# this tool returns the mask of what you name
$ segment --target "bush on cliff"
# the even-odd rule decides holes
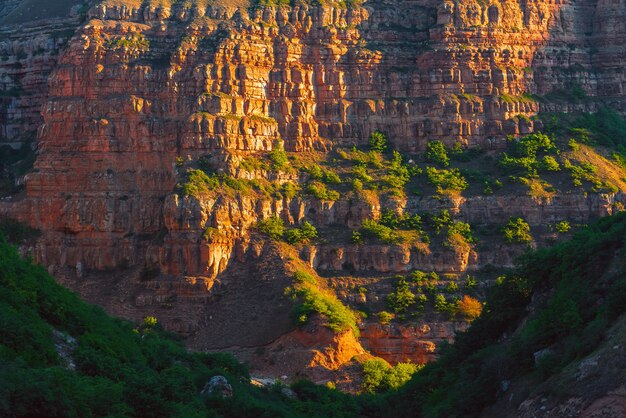
[[[437,164],[441,167],[448,167],[450,163],[450,158],[447,151],[445,146],[442,141],[436,140],[434,141],[430,141],[427,143],[426,158],[427,161]]]
[[[381,152],[381,153],[386,151],[388,147],[388,142],[387,138],[384,134],[379,131],[375,131],[370,134],[368,141],[370,150],[377,152]]]
[[[502,231],[504,236],[505,241],[510,244],[517,243],[524,243],[532,241],[532,237],[530,234],[530,227],[528,223],[521,217],[514,218],[510,218],[507,224],[503,227]]]
[[[297,270],[294,275],[294,285],[285,289],[285,293],[298,303],[294,309],[292,314],[298,324],[305,324],[310,318],[313,313],[321,314],[328,322],[328,328],[336,332],[341,332],[351,329],[357,337],[359,334],[357,323],[357,316],[350,308],[341,303],[341,302],[332,291],[320,287],[314,277],[305,271]]]
[[[392,367],[384,360],[380,358],[373,359],[364,361],[361,365],[363,373],[363,382],[361,387],[364,392],[373,393],[397,389],[409,381],[414,374],[424,366],[415,364],[408,362],[400,362]]]
[[[316,238],[318,234],[317,230],[312,224],[307,221],[305,221],[300,228],[293,228],[286,231],[285,236],[286,241],[291,244],[304,243],[310,242]]]
[[[285,226],[283,220],[279,217],[275,215],[270,217],[257,223],[257,229],[262,233],[268,235],[272,239],[278,240],[282,239],[285,232]]]

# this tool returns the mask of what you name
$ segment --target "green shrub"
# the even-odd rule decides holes
[[[437,140],[433,141],[429,141],[427,144],[426,156],[426,160],[442,167],[448,167],[450,163],[450,159],[447,151],[445,146],[442,141]]]
[[[477,241],[474,237],[469,224],[464,222],[459,221],[455,221],[450,223],[448,227],[448,237],[453,236],[451,235],[457,234],[461,236],[469,243],[474,243]]]
[[[556,231],[560,233],[567,233],[571,228],[571,227],[569,222],[565,220],[558,222],[555,226]]]
[[[367,169],[366,166],[360,165],[359,165],[352,168],[352,176],[353,176],[358,180],[368,183],[372,181],[374,179],[367,173]]]
[[[362,237],[368,237],[375,238],[385,243],[390,244],[394,244],[398,243],[402,240],[397,233],[392,229],[384,225],[379,224],[378,222],[374,220],[368,219],[363,222],[360,232]]]
[[[573,151],[578,151],[580,148],[580,146],[578,142],[574,139],[569,139],[568,144],[569,148]]]
[[[553,140],[545,134],[539,133],[534,133],[521,138],[510,138],[508,143],[509,153],[502,153],[499,161],[499,165],[510,173],[523,172],[528,176],[532,177],[537,176],[538,169],[543,168],[549,171],[559,171],[559,166],[556,160],[551,156],[545,155],[541,161],[537,159],[540,152],[545,154],[548,153],[556,153],[558,150]]]
[[[309,167],[308,167],[307,171],[311,179],[320,181],[322,180],[324,176],[324,172],[320,166],[316,164],[314,164]]]
[[[555,172],[560,171],[560,166],[558,162],[557,162],[555,158],[549,155],[547,155],[543,157],[542,162],[542,166],[545,170]]]
[[[380,323],[380,324],[385,325],[389,324],[394,317],[394,315],[393,314],[386,311],[382,311],[377,314],[377,316]]]
[[[187,173],[187,181],[181,185],[181,190],[184,195],[188,195],[196,197],[204,193],[214,190],[219,187],[219,180],[214,176],[208,176],[204,171],[197,169],[190,169]]]
[[[296,196],[297,196],[300,189],[298,185],[290,182],[287,182],[283,184],[282,189],[282,193],[284,197],[288,199],[292,199]]]
[[[435,295],[433,304],[436,311],[442,313],[447,313],[452,318],[456,313],[456,300],[453,302],[448,302],[444,294],[439,293]]]
[[[119,49],[125,48],[130,49],[136,49],[143,52],[149,50],[150,44],[149,40],[142,34],[135,33],[125,37],[112,40],[107,43],[107,47],[114,50]]]
[[[369,393],[373,393],[385,390],[396,389],[403,385],[422,367],[409,362],[405,363],[399,363],[392,368],[387,362],[380,358],[373,359],[364,361],[361,365],[362,366],[363,376],[362,390]]]
[[[445,293],[453,294],[459,291],[459,287],[457,283],[453,281],[450,281],[446,286],[445,291],[447,292]]]
[[[381,217],[379,223],[392,229],[410,230],[414,230],[419,232],[423,232],[422,223],[421,217],[417,214],[411,215],[407,213],[403,213],[402,215],[398,215],[393,211],[389,209],[382,210]]]
[[[526,157],[535,159],[540,151],[545,153],[556,152],[557,148],[553,140],[545,134],[539,133],[534,133],[523,137],[518,140],[513,138],[509,140],[509,145],[512,149],[516,157]]]
[[[468,186],[467,182],[458,169],[454,168],[449,170],[445,169],[439,170],[433,167],[427,167],[426,171],[429,183],[437,188],[437,193],[442,194],[448,191],[455,191],[459,192],[465,190]]]
[[[324,171],[323,181],[328,184],[341,184],[342,182],[338,174],[333,171],[329,169]]]
[[[391,293],[387,296],[387,304],[388,308],[397,314],[407,312],[414,304],[416,300],[416,296],[411,292],[410,287],[406,280],[403,276],[397,276],[396,278],[395,291]]]
[[[532,241],[532,237],[530,234],[530,227],[528,223],[521,217],[511,218],[502,230],[506,242],[510,244],[513,243],[523,243]]]
[[[270,151],[269,156],[271,163],[272,167],[275,171],[284,170],[289,166],[289,162],[288,157],[284,149],[283,141],[278,141],[278,140],[274,142],[272,151]]]
[[[307,192],[311,194],[320,200],[324,200],[335,201],[340,198],[340,194],[336,191],[331,189],[327,189],[327,188],[323,183],[314,181],[309,184],[307,188]]]
[[[375,131],[371,133],[371,134],[368,140],[370,150],[377,152],[383,152],[387,150],[388,146],[388,142],[387,138],[384,134],[379,131]]]
[[[399,362],[387,372],[383,381],[383,389],[388,390],[394,390],[398,389],[407,383],[416,372],[423,368],[423,365],[419,365],[409,362]]]
[[[434,228],[436,233],[440,233],[443,229],[449,227],[453,222],[450,214],[448,210],[444,209],[437,215],[432,215],[428,218],[430,224],[432,228]]]
[[[316,228],[311,224],[307,221],[305,221],[300,228],[295,228],[287,230],[285,234],[285,238],[288,243],[293,244],[307,242],[309,242],[317,237],[318,233]]]
[[[261,6],[268,7],[287,7],[291,4],[290,0],[258,0],[258,4]]]
[[[266,163],[262,160],[258,158],[251,156],[246,156],[241,162],[239,166],[242,169],[249,172],[252,172],[265,169],[267,168]]]
[[[278,240],[282,239],[285,229],[284,223],[282,219],[275,215],[268,218],[257,223],[257,229],[262,233],[268,235],[271,239]]]

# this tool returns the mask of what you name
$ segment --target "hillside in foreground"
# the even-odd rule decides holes
[[[247,369],[228,355],[189,353],[175,338],[160,331],[156,318],[147,317],[138,325],[108,317],[101,309],[87,304],[55,282],[42,267],[20,257],[16,249],[2,240],[0,249],[0,415],[21,417],[62,416],[186,416],[321,416],[423,416],[427,417],[502,416],[536,416],[539,412],[555,416],[623,416],[626,378],[626,253],[626,213],[618,213],[579,231],[570,241],[524,255],[513,272],[498,278],[488,293],[483,314],[442,353],[440,359],[415,374],[412,380],[398,390],[374,395],[351,396],[303,381],[292,386],[293,392],[278,384],[266,389],[251,386]],[[217,375],[225,376],[232,388],[232,396],[222,387],[211,389],[204,385]],[[372,372],[364,377],[375,386],[386,374]]]

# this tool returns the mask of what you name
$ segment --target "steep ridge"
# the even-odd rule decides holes
[[[507,135],[522,136],[546,127],[535,115],[541,111],[596,111],[607,103],[624,112],[624,41],[626,8],[623,3],[585,2],[369,2],[362,5],[296,3],[290,7],[228,3],[148,1],[108,1],[95,5],[58,59],[51,60],[47,91],[31,99],[29,121],[12,129],[31,133],[39,123],[34,108],[43,103],[36,164],[26,178],[26,191],[2,202],[1,211],[42,231],[42,237],[30,251],[63,283],[117,315],[137,319],[156,312],[164,326],[188,336],[191,346],[199,349],[266,345],[293,328],[287,317],[290,305],[281,292],[291,281],[280,250],[250,236],[257,222],[277,215],[289,226],[311,221],[332,239],[301,247],[298,256],[323,275],[362,275],[361,284],[368,286],[372,276],[387,276],[416,269],[460,276],[490,265],[509,267],[526,246],[432,245],[429,251],[400,245],[351,243],[344,230],[357,230],[367,219],[378,218],[385,209],[406,213],[436,214],[447,208],[457,220],[497,230],[513,216],[522,216],[538,232],[538,244],[551,237],[548,226],[564,220],[577,224],[618,211],[624,202],[624,186],[593,192],[563,188],[548,196],[523,196],[514,188],[488,197],[474,193],[361,197],[347,193],[335,200],[298,193],[293,196],[224,190],[199,194],[181,193],[180,187],[200,161],[207,161],[211,171],[234,179],[300,185],[309,179],[303,171],[241,168],[247,157],[264,157],[284,144],[295,165],[297,159],[320,161],[340,147],[363,146],[373,131],[385,132],[393,149],[412,154],[424,151],[431,140],[499,153],[507,148]],[[435,315],[407,328],[364,323],[363,344],[391,361],[433,359],[434,345],[468,324]],[[385,283],[371,289],[372,308],[381,309],[390,286]],[[560,100],[563,92],[574,89],[585,100]],[[26,143],[22,136],[5,134],[12,143]],[[419,340],[413,329],[433,329]]]

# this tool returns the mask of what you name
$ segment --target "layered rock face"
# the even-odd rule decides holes
[[[210,154],[213,169],[242,177],[235,167],[245,155],[270,151],[280,139],[291,152],[326,151],[337,145],[363,144],[374,130],[384,131],[398,151],[421,152],[429,139],[481,148],[502,148],[506,136],[529,133],[537,128],[529,117],[540,111],[540,104],[529,96],[580,85],[589,96],[607,98],[623,108],[626,80],[624,76],[624,4],[599,1],[569,2],[448,2],[424,0],[412,2],[370,2],[358,7],[295,5],[291,7],[253,7],[243,4],[104,2],[90,9],[88,22],[77,31],[59,57],[38,64],[33,57],[24,69],[35,81],[21,84],[39,94],[14,99],[2,109],[25,108],[25,120],[16,126],[17,114],[7,114],[2,121],[7,141],[22,141],[20,134],[39,127],[36,169],[27,176],[25,195],[3,203],[2,211],[44,231],[32,254],[65,282],[117,314],[135,318],[158,309],[167,327],[191,335],[195,348],[221,348],[243,344],[207,336],[228,334],[230,328],[210,324],[219,315],[215,299],[229,300],[228,282],[241,285],[258,274],[250,265],[260,260],[263,249],[250,243],[249,230],[257,221],[277,214],[290,224],[309,219],[319,226],[355,226],[381,212],[381,202],[347,201],[329,202],[311,198],[265,198],[224,194],[197,198],[175,194],[181,163]],[[394,273],[420,268],[456,273],[488,263],[509,265],[514,254],[481,256],[469,251],[447,251],[431,255],[395,247],[382,248],[321,246],[304,250],[300,256],[316,269],[329,272],[350,268],[362,273]],[[508,219],[512,213],[523,214],[535,226],[563,218],[582,222],[611,212],[620,195],[571,195],[540,202],[527,197],[462,198],[450,202],[459,217],[473,223]],[[424,337],[421,352],[414,347],[415,332],[366,330],[369,348],[393,361],[431,359],[431,341],[449,338],[453,329],[442,325],[436,336]],[[414,198],[404,203],[407,211],[438,212],[447,202]],[[246,341],[249,346],[266,344],[290,329],[286,322]],[[276,309],[247,317],[252,322],[287,314],[282,298]],[[129,283],[113,288],[103,275],[124,276]],[[278,293],[287,283],[282,275],[268,275]],[[280,182],[299,178],[276,178],[260,171],[257,176]],[[594,110],[594,100],[579,104],[577,110]],[[573,110],[569,104],[550,104],[550,110]],[[41,104],[43,124],[34,110]],[[44,89],[44,74],[54,66]],[[217,233],[203,236],[209,227]]]
[[[532,131],[532,123],[514,115],[532,115],[539,107],[521,94],[548,91],[581,79],[591,95],[597,92],[597,81],[611,64],[605,61],[597,68],[591,67],[589,49],[571,52],[588,41],[584,28],[592,26],[593,5],[536,3],[480,5],[472,2],[435,4],[415,4],[411,14],[403,6],[387,7],[377,3],[353,9],[327,7],[261,8],[250,12],[236,7],[140,7],[99,5],[90,10],[91,21],[75,36],[49,81],[50,98],[44,108],[37,171],[29,176],[28,191],[34,224],[60,238],[86,239],[73,254],[61,254],[58,240],[38,250],[40,259],[51,265],[76,265],[99,269],[138,263],[138,242],[167,228],[172,239],[183,240],[184,230],[204,229],[209,224],[229,223],[241,229],[272,213],[301,211],[294,202],[191,202],[169,195],[176,185],[175,156],[196,158],[211,151],[227,166],[231,153],[270,150],[275,139],[283,139],[288,150],[324,149],[331,143],[360,143],[376,128],[386,132],[397,148],[408,151],[421,150],[428,139],[496,146],[505,135]],[[166,253],[172,272],[198,273],[193,261]],[[547,49],[568,53],[569,67],[550,58]],[[324,211],[328,224],[337,221],[334,208]],[[467,218],[473,218],[477,204],[467,204]],[[611,94],[619,98],[621,88],[611,89]],[[575,65],[579,72],[563,71]]]

